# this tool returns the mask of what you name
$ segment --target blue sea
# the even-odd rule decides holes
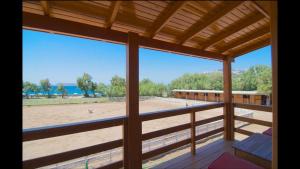
[[[64,86],[67,92],[67,95],[83,95],[83,92],[76,86]],[[52,95],[59,95],[62,93],[57,91],[57,86],[52,86],[50,93]],[[38,94],[43,95],[48,93],[46,92],[41,91],[39,92],[38,93]],[[32,95],[34,94],[36,94],[32,92],[28,94]],[[93,94],[90,92],[88,92],[88,94]]]

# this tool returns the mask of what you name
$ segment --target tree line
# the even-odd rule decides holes
[[[139,92],[140,96],[168,96],[172,95],[172,89],[182,89],[205,90],[223,90],[223,72],[212,72],[210,73],[205,73],[185,74],[177,78],[169,83],[170,84],[156,83],[148,79],[144,79],[139,82]],[[272,86],[271,68],[267,66],[261,65],[257,65],[251,67],[247,70],[241,73],[233,73],[232,78],[232,90],[238,90],[247,91],[256,90],[259,92],[266,94],[271,94]],[[125,96],[126,86],[126,82],[125,78],[120,77],[116,75],[111,78],[109,86],[101,82],[97,83],[93,81],[92,82],[92,78],[89,74],[85,73],[82,76],[77,78],[77,86],[83,93],[84,97],[90,97],[88,92],[92,93],[93,97],[96,97],[96,93],[100,93],[103,97],[121,97]],[[23,91],[28,98],[28,93],[32,92],[35,93],[42,91],[46,92],[48,97],[51,97],[50,93],[51,85],[48,78],[40,81],[40,86],[30,82],[23,83]],[[62,93],[63,98],[67,93],[67,92],[63,84],[58,84],[57,89],[58,92]]]

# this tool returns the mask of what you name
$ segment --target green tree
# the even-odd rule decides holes
[[[121,97],[125,96],[126,87],[126,83],[124,78],[118,77],[120,76],[114,75],[116,76],[112,77],[111,81],[111,85],[109,87],[107,91],[108,96],[113,97]]]
[[[96,90],[95,91],[99,93],[101,93],[102,96],[107,96],[107,94],[108,86],[107,86],[103,83],[100,82],[97,86]]]
[[[92,77],[89,74],[85,73],[84,73],[82,77],[77,78],[77,84],[78,88],[80,88],[84,93],[84,97],[89,97],[88,92],[90,90],[92,81],[91,82]]]
[[[59,85],[58,83],[57,90],[57,91],[62,93],[62,98],[64,98],[64,97],[67,93],[67,92],[63,84],[61,82]]]
[[[89,88],[91,92],[92,92],[94,97],[96,97],[95,92],[95,91],[97,88],[97,83],[93,82],[91,82]]]
[[[43,79],[45,80],[41,80],[40,83],[41,89],[46,92],[47,92],[48,98],[50,98],[50,95],[51,85],[49,81],[49,79]]]
[[[25,94],[27,99],[28,97],[29,99],[29,93],[32,92],[33,92],[32,85],[32,83],[31,83],[27,81],[23,83],[23,91]]]

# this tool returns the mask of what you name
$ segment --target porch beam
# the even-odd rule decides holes
[[[264,18],[264,15],[260,14],[262,13],[256,12],[258,13],[254,14],[246,19],[243,19],[232,25],[228,27],[223,31],[220,33],[215,35],[207,41],[203,42],[204,43],[199,45],[202,47],[200,48],[204,50],[223,40],[232,35],[249,26],[259,21]]]
[[[278,41],[277,39],[278,35],[278,31],[277,26],[278,28],[277,17],[278,17],[277,12],[277,1],[271,1],[270,9],[271,11],[271,42],[272,62],[272,112],[273,110],[272,125],[272,169],[277,169],[278,167],[278,84]]]
[[[127,154],[124,154],[130,157],[128,161],[124,162],[129,169],[142,169],[142,139],[141,137],[142,133],[141,126],[141,122],[139,114],[139,37],[137,33],[128,32],[128,40],[126,46],[126,105],[126,115],[128,120],[127,125],[127,136],[124,146],[126,150]]]
[[[218,20],[225,15],[231,11],[243,2],[241,1],[234,1],[232,2],[224,2],[219,5],[216,7],[197,22],[190,27],[183,36],[179,39],[178,44],[183,44],[190,39],[191,39],[195,36],[200,32]]]
[[[270,12],[266,10],[262,3],[266,3],[265,2],[253,1],[249,1],[251,2],[253,7],[255,8],[269,19],[270,19],[270,13],[269,15]]]
[[[49,2],[44,0],[41,0],[40,3],[43,9],[44,14],[45,16],[49,16],[50,14],[49,6]]]
[[[112,1],[111,10],[110,16],[108,18],[106,22],[106,28],[109,29],[110,29],[112,25],[115,20],[118,13],[119,7],[120,9],[121,1]]]
[[[250,52],[264,47],[270,45],[270,38],[269,38],[267,39],[266,39],[262,41],[252,44],[237,51],[235,51],[228,55],[231,57],[235,58],[242,55]]]
[[[153,26],[149,28],[146,32],[146,36],[150,38],[153,38],[156,34],[158,32],[162,29],[165,25],[174,15],[179,10],[188,2],[186,1],[175,1],[168,5],[164,10],[157,18],[152,25],[154,25]]]
[[[223,111],[224,115],[224,139],[229,140],[233,140],[234,138],[234,110],[232,102],[232,85],[231,70],[231,66],[232,58],[228,57],[223,62],[223,67],[224,91],[224,107]]]
[[[128,33],[123,32],[109,29],[102,28],[97,26],[88,25],[80,23],[57,18],[50,17],[26,12],[23,12],[23,28],[26,29],[40,31],[71,36],[89,39],[105,41],[120,44],[126,44],[127,42]],[[220,53],[206,51],[199,49],[162,41],[140,36],[140,47],[169,52],[179,54],[191,56],[201,58],[211,59],[221,61],[224,59],[225,55],[219,54]]]

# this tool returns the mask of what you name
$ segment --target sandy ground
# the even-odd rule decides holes
[[[68,123],[114,117],[122,115],[125,115],[125,102],[112,102],[108,103],[79,104],[59,105],[35,106],[23,106],[23,128],[29,128]],[[23,160],[49,155],[102,143],[122,138],[122,126],[110,128],[71,135],[33,141],[23,143]],[[140,102],[140,113],[183,107],[187,105],[204,104],[208,102],[206,102],[168,98],[155,98],[141,101]],[[190,119],[189,114],[149,121],[143,123],[143,133],[145,133],[173,126],[175,126],[189,122]],[[197,120],[203,119],[223,114],[223,107],[215,109],[199,112],[195,115]],[[254,118],[271,121],[271,113],[259,112],[254,114]],[[268,128],[266,127],[255,125],[250,125],[243,128],[255,132],[261,132]],[[237,135],[238,140],[246,136]],[[240,110],[236,110],[237,114]]]

